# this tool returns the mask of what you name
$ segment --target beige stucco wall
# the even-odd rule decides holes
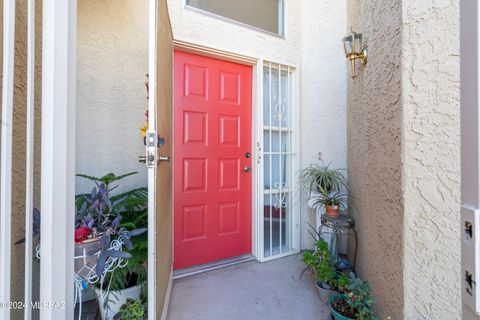
[[[381,315],[391,315],[400,320],[403,310],[403,261],[402,238],[404,208],[402,188],[401,122],[402,118],[401,47],[402,7],[399,1],[365,1],[349,0],[348,5],[348,25],[352,25],[353,29],[365,33],[368,43],[368,66],[364,69],[360,68],[356,80],[348,80],[348,165],[349,179],[358,208],[357,223],[358,241],[357,268],[360,275],[368,280],[378,301],[377,310]]]
[[[76,172],[99,176],[111,172],[118,174],[134,171],[140,172],[136,176],[125,179],[118,190],[124,190],[147,185],[147,171],[145,166],[137,161],[139,155],[144,155],[145,149],[138,130],[145,124],[145,113],[148,103],[145,97],[145,75],[148,71],[148,0],[78,0],[77,80]],[[92,183],[81,179],[77,179],[76,193],[90,191]]]
[[[458,1],[422,2],[407,0],[402,2],[386,0],[348,0],[348,25],[367,36],[369,63],[356,79],[348,81],[348,164],[352,193],[358,203],[357,230],[359,234],[358,270],[360,275],[368,280],[378,301],[376,311],[382,316],[390,315],[394,319],[460,319],[460,257],[458,220],[460,195],[459,94]]]
[[[404,183],[405,223],[404,235],[405,317],[409,319],[417,319],[425,317],[439,319],[460,319],[461,300],[460,243],[460,113],[459,0],[431,1],[421,4],[413,0],[404,0],[403,19],[403,115],[402,138],[404,159],[403,174]]]

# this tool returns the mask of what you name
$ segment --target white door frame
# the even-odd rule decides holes
[[[259,69],[261,65],[261,60],[244,55],[205,46],[185,41],[178,40],[174,40],[174,49],[198,55],[245,65],[252,67],[252,132],[251,150],[252,158],[252,205],[251,210],[252,214],[251,223],[251,236],[252,242],[251,251],[253,256],[260,262],[260,257],[258,252],[259,232],[258,220],[256,215],[259,204],[256,195],[258,191],[258,178],[259,180],[258,160],[259,154],[257,144],[258,138],[257,134],[258,130],[256,120],[257,114],[261,104],[261,97],[259,94],[259,86],[262,83],[258,81],[258,75],[262,73]]]
[[[462,319],[479,319],[480,303],[480,241],[479,237],[480,219],[480,100],[479,92],[480,82],[480,43],[479,39],[480,33],[480,7],[477,1],[460,1],[460,16],[461,84],[461,203],[461,229],[462,265],[461,274],[459,278],[462,283]],[[466,272],[471,273],[473,280],[473,295],[467,294]],[[473,222],[473,238],[468,239],[465,234],[465,221]]]
[[[203,45],[181,40],[174,40],[174,47],[179,50],[190,53],[250,66],[252,67],[252,139],[251,143],[252,149],[252,225],[252,246],[251,250],[253,255],[257,261],[262,262],[288,255],[298,253],[300,249],[300,235],[299,230],[300,208],[295,208],[296,216],[292,221],[293,228],[292,241],[293,250],[284,254],[266,258],[263,257],[263,206],[263,167],[262,160],[263,140],[263,111],[262,107],[263,103],[263,65],[266,59],[258,58],[217,48],[208,47]],[[298,83],[298,68],[290,65],[293,72],[293,77],[294,83],[292,92],[293,96],[292,100],[295,106],[299,106]],[[299,134],[294,138],[297,148],[297,154],[295,167],[299,167],[300,151]],[[299,128],[298,123],[300,116],[300,112],[297,112],[293,120],[296,128]],[[289,64],[279,63],[283,65]]]
[[[42,104],[41,206],[41,219],[40,304],[48,307],[40,309],[40,319],[72,319],[74,308],[74,216],[75,204],[74,200],[75,188],[75,140],[76,72],[76,38],[77,4],[76,0],[63,1],[51,0],[43,0]]]
[[[290,83],[292,110],[291,108],[292,134],[293,152],[295,153],[292,163],[292,185],[294,182],[300,167],[300,136],[299,132],[300,124],[300,119],[299,80],[299,72],[297,67],[291,65],[269,60],[261,60],[259,71],[257,78],[259,91],[258,100],[259,107],[255,116],[257,142],[258,152],[257,165],[258,169],[256,186],[258,190],[255,195],[257,199],[263,199],[264,195],[264,168],[262,156],[264,148],[263,133],[264,129],[263,108],[262,109],[264,92],[263,91],[263,66],[269,63],[280,66],[288,70]],[[291,229],[292,227],[291,244],[292,248],[288,251],[273,256],[265,257],[264,250],[264,213],[263,200],[257,202],[257,213],[255,217],[258,231],[258,240],[257,245],[258,261],[264,262],[295,254],[300,252],[300,222],[301,216],[299,202],[295,199],[300,199],[300,187],[297,181],[298,187],[292,191],[292,204],[291,209],[294,214],[291,218]],[[292,112],[297,108],[296,112]]]
[[[148,128],[147,137],[155,137],[154,146],[147,146],[146,151],[146,158],[151,154],[155,157],[154,163],[156,164],[158,155],[157,150],[157,135],[156,130],[157,108],[157,35],[158,4],[157,0],[150,0],[149,5],[149,71],[148,118]],[[148,235],[148,283],[147,287],[148,297],[148,311],[149,319],[153,320],[157,318],[156,293],[156,228],[157,224],[156,219],[156,185],[157,165],[152,166],[147,166],[148,174],[148,224],[149,228]]]

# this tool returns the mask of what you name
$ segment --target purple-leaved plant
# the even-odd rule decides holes
[[[90,193],[83,195],[83,202],[79,208],[76,208],[76,228],[87,228],[93,231],[92,232],[93,236],[98,236],[102,234],[111,234],[116,230],[121,221],[122,217],[121,213],[125,211],[121,204],[126,198],[122,198],[112,201],[109,193],[117,187],[109,188],[105,183],[95,181],[95,185]]]

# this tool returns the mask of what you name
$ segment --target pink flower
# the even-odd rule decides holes
[[[91,233],[91,230],[87,227],[80,227],[75,230],[75,243],[81,243],[88,238],[88,237]]]

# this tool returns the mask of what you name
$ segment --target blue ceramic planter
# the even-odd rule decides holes
[[[344,316],[340,314],[332,307],[332,303],[333,301],[343,297],[345,296],[342,294],[332,295],[328,300],[328,305],[331,312],[335,320],[354,320],[356,319],[349,318]]]

